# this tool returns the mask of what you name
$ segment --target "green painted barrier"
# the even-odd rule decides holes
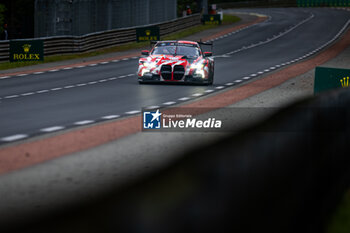
[[[349,76],[350,78],[350,69],[338,69],[334,68],[316,67],[315,73],[314,92],[315,94],[320,92],[325,91],[336,88],[348,88],[350,83]]]
[[[10,62],[27,61],[43,61],[44,59],[44,48],[43,41],[41,40],[26,40],[12,41],[11,39],[10,44],[10,52],[9,50],[10,55],[9,58]]]
[[[150,26],[152,27],[148,27],[138,28],[136,30],[136,38],[137,42],[150,41],[156,41],[160,40],[160,30],[158,26]]]

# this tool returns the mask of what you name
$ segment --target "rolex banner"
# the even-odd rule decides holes
[[[136,38],[137,42],[152,41],[156,41],[160,40],[160,30],[158,26],[152,26],[148,27],[138,28],[136,30]]]
[[[325,91],[336,88],[348,88],[350,83],[349,76],[350,78],[350,70],[348,69],[329,68],[323,67],[316,67],[315,73],[314,88],[314,92],[315,94],[320,92]]]
[[[206,24],[212,25],[215,24],[213,25],[221,24],[221,16],[220,14],[210,15],[206,14],[204,15],[203,16],[203,23]]]
[[[16,40],[12,41],[11,39],[10,44],[10,62],[27,61],[44,61],[43,42],[42,40],[20,40],[16,41]]]

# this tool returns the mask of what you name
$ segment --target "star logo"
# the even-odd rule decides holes
[[[157,110],[155,113],[151,113],[151,114],[153,117],[151,121],[152,122],[155,120],[159,121],[159,116],[161,116],[161,113],[159,113],[159,109],[157,109]]]
[[[159,109],[156,111],[147,111],[143,112],[143,129],[160,129],[161,127],[161,117],[162,113],[160,113]]]

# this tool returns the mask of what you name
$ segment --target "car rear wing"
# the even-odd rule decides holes
[[[211,46],[211,52],[213,49],[213,42],[207,42],[197,41],[197,42],[200,46],[202,49],[202,45],[209,46]]]
[[[150,47],[153,48],[155,44],[156,44],[160,41],[155,41],[151,40],[150,43]]]

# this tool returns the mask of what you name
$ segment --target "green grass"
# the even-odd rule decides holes
[[[350,189],[345,195],[337,210],[333,217],[327,230],[327,233],[349,233],[350,231]]]
[[[149,42],[142,42],[140,43],[134,42],[126,44],[98,50],[91,52],[82,53],[76,54],[58,55],[48,56],[45,57],[45,61],[39,62],[10,62],[6,62],[0,63],[0,70],[4,70],[14,68],[39,64],[67,60],[83,58],[95,56],[107,53],[126,51],[126,50],[143,48],[149,45]],[[199,25],[165,36],[160,39],[165,40],[174,40],[183,38],[197,33],[206,30],[217,27],[217,25]],[[234,23],[240,21],[239,17],[232,15],[224,15],[222,25],[226,25]]]
[[[234,15],[231,15],[225,14],[224,13],[223,18],[222,24],[224,25],[231,24],[237,22],[241,20],[240,18]]]

